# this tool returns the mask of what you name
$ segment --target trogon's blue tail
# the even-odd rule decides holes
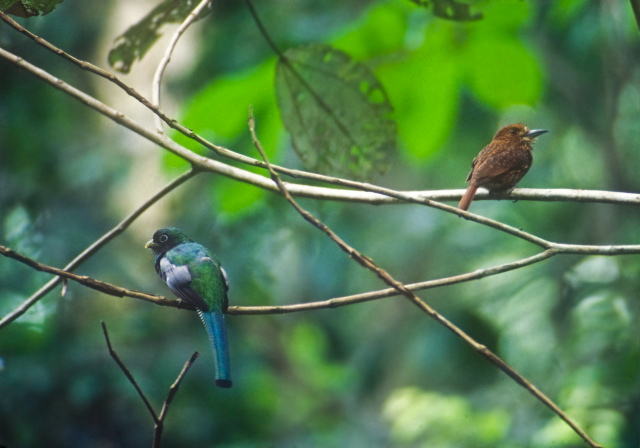
[[[213,351],[215,363],[215,382],[217,386],[227,388],[232,386],[227,335],[224,315],[220,312],[206,312],[199,310],[198,311],[208,333]]]

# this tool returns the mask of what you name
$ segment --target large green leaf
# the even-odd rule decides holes
[[[384,88],[369,68],[362,64],[352,60],[350,56],[327,45],[314,44],[288,50],[278,62],[276,76],[276,94],[283,122],[291,135],[294,148],[307,169],[331,175],[346,175],[361,179],[367,178],[375,171],[383,173],[388,165],[388,156],[396,147],[396,123],[390,117],[393,110]]]
[[[140,21],[115,40],[113,48],[109,51],[108,60],[110,65],[122,73],[128,73],[133,63],[144,56],[161,35],[160,30],[166,23],[178,23],[183,22],[197,4],[196,0],[165,0]],[[200,19],[208,13],[209,9],[205,8],[199,17]]]

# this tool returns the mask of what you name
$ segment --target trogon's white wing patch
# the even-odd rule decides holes
[[[164,280],[170,287],[171,289],[184,287],[189,285],[192,281],[192,277],[189,269],[187,265],[183,265],[177,266],[168,261],[166,257],[163,257],[160,261],[161,272]]]
[[[175,265],[170,262],[164,256],[160,261],[160,266],[163,279],[172,291],[181,299],[190,303],[197,308],[206,308],[206,305],[203,301],[190,287],[192,278],[188,265]]]
[[[229,283],[227,274],[224,268],[220,266],[220,270],[222,274],[224,280],[226,292],[227,291],[229,290]]]

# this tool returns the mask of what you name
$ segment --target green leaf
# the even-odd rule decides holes
[[[455,123],[459,105],[459,91],[462,77],[459,60],[453,38],[453,31],[449,23],[439,22],[430,28],[422,45],[402,59],[380,67],[378,71],[380,78],[389,91],[389,95],[396,106],[399,132],[404,148],[417,160],[424,160],[441,150]]]
[[[376,4],[362,17],[339,36],[331,42],[333,46],[346,52],[354,58],[362,60],[377,58],[381,55],[390,54],[402,50],[406,40],[407,16],[411,10],[409,6],[402,3],[394,2]],[[382,28],[385,32],[381,33]]]
[[[516,39],[509,40],[499,35],[487,35],[470,41],[466,56],[468,82],[475,94],[483,101],[496,108],[502,108],[518,104],[525,104],[532,105],[539,99],[542,89],[542,74],[537,62],[532,54]]]
[[[39,15],[45,15],[53,11],[57,5],[64,0],[0,0],[0,11],[20,17],[26,18]]]
[[[197,5],[196,0],[165,0],[140,21],[115,40],[113,48],[109,51],[108,60],[110,65],[115,69],[123,73],[128,73],[136,60],[142,59],[147,52],[160,37],[160,30],[166,23],[179,23],[185,20],[189,14]],[[199,19],[208,14],[209,9],[205,8],[198,18]]]
[[[348,175],[360,179],[366,179],[375,171],[383,173],[388,166],[388,157],[396,145],[396,123],[390,117],[393,110],[383,86],[368,67],[351,59],[349,55],[326,45],[315,44],[288,50],[278,62],[276,74],[276,93],[282,119],[286,128],[291,135],[294,148],[307,169],[331,175]]]
[[[272,119],[277,107],[273,93],[273,76],[274,60],[270,60],[257,67],[215,78],[206,86],[191,98],[181,115],[181,121],[195,132],[220,145],[234,145],[240,136],[249,136],[247,122],[250,106],[253,107],[259,137],[268,155],[273,155],[272,149],[276,146],[277,134],[281,132],[282,126],[277,117]],[[175,138],[178,143],[202,154],[206,154],[196,142],[180,134],[176,134]],[[249,156],[259,157],[252,144],[247,146],[233,149],[238,150],[246,148]],[[270,134],[267,141],[265,134],[267,128]],[[264,122],[268,120],[273,129]]]
[[[237,220],[256,209],[260,205],[265,192],[261,189],[252,185],[225,178],[217,181],[212,187],[213,201],[218,218],[223,220],[228,224]]]

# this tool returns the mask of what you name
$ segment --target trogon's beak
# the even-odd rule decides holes
[[[158,243],[157,245],[153,240],[149,240],[145,245],[144,247],[148,249],[154,249],[154,248],[158,247]]]

